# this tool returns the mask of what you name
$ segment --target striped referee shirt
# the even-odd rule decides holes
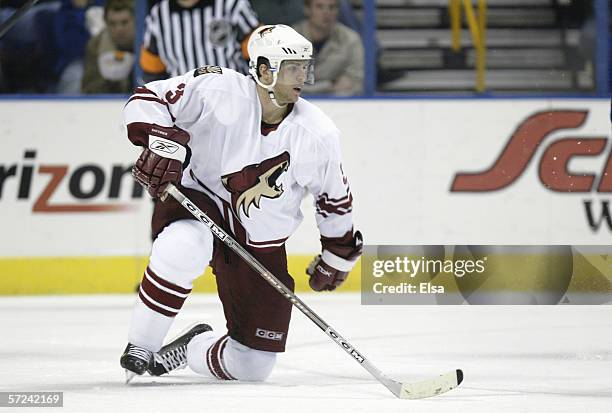
[[[181,7],[176,0],[162,0],[152,7],[146,19],[146,26],[140,62],[143,71],[149,76],[153,75],[160,79],[166,76],[173,77],[205,65],[214,65],[230,68],[246,74],[249,68],[242,52],[241,43],[246,44],[249,35],[258,25],[258,19],[248,0],[200,0],[191,8]]]

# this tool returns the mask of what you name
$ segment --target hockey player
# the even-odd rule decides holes
[[[307,192],[315,196],[317,224],[321,235],[322,253],[315,258],[307,270],[310,287],[316,291],[333,290],[343,282],[361,253],[361,234],[353,229],[351,193],[341,165],[338,128],[316,107],[299,97],[303,84],[313,82],[312,44],[287,25],[259,27],[249,39],[250,77],[225,68],[206,66],[178,77],[150,83],[138,88],[125,106],[124,114],[130,141],[145,148],[133,168],[133,175],[155,197],[159,197],[167,183],[174,183],[216,222],[229,232],[252,254],[290,289],[294,289],[294,279],[288,274],[285,242],[302,220],[300,204]],[[284,352],[292,305],[233,252],[214,239],[209,229],[173,200],[156,202],[152,219],[153,243],[149,264],[142,280],[130,327],[127,346],[119,361],[129,375],[148,373],[159,375],[187,365],[195,372],[221,380],[263,381],[270,375],[278,352]],[[227,323],[227,334],[216,333],[206,324],[199,325],[163,348],[162,343],[176,315],[191,291],[193,282],[211,264]]]

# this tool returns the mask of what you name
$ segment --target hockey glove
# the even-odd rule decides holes
[[[331,291],[342,284],[346,279],[350,271],[361,254],[362,250],[362,238],[361,234],[358,230],[354,235],[351,233],[349,244],[338,245],[338,240],[346,240],[346,236],[340,239],[330,239],[322,237],[322,242],[324,246],[322,254],[316,256],[307,268],[306,272],[310,277],[309,284],[312,289],[316,291]],[[338,253],[342,253],[346,258],[341,257],[324,248],[327,246],[332,248]]]
[[[176,127],[163,127],[152,124],[135,123],[128,125],[128,137],[132,142],[146,147],[132,169],[132,174],[137,181],[146,188],[152,197],[156,198],[160,196],[167,183],[180,184],[183,166],[187,153],[186,146],[190,138],[188,132]]]

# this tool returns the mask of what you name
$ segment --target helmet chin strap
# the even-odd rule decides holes
[[[267,92],[269,97],[271,101],[275,106],[279,108],[283,108],[287,107],[287,104],[281,105],[277,102],[275,95],[275,94],[272,88],[267,88]]]
[[[275,71],[273,74],[273,80],[271,84],[270,85],[266,85],[263,83],[261,81],[257,76],[254,76],[256,83],[258,84],[266,90],[271,101],[276,107],[281,108],[286,108],[287,104],[282,105],[277,102],[275,94],[273,89],[277,82],[278,75]]]

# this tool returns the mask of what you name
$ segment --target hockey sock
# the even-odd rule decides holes
[[[180,310],[191,289],[186,289],[169,282],[158,275],[149,267],[146,268],[140,287],[138,297],[133,313],[128,339],[130,343],[147,349],[154,352],[158,351],[161,347],[164,339],[176,315]]]
[[[197,336],[188,344],[187,351],[188,366],[197,373],[220,380],[264,381],[272,371],[276,358],[276,353],[252,349],[240,343],[226,335],[220,337],[219,333],[207,332]]]

